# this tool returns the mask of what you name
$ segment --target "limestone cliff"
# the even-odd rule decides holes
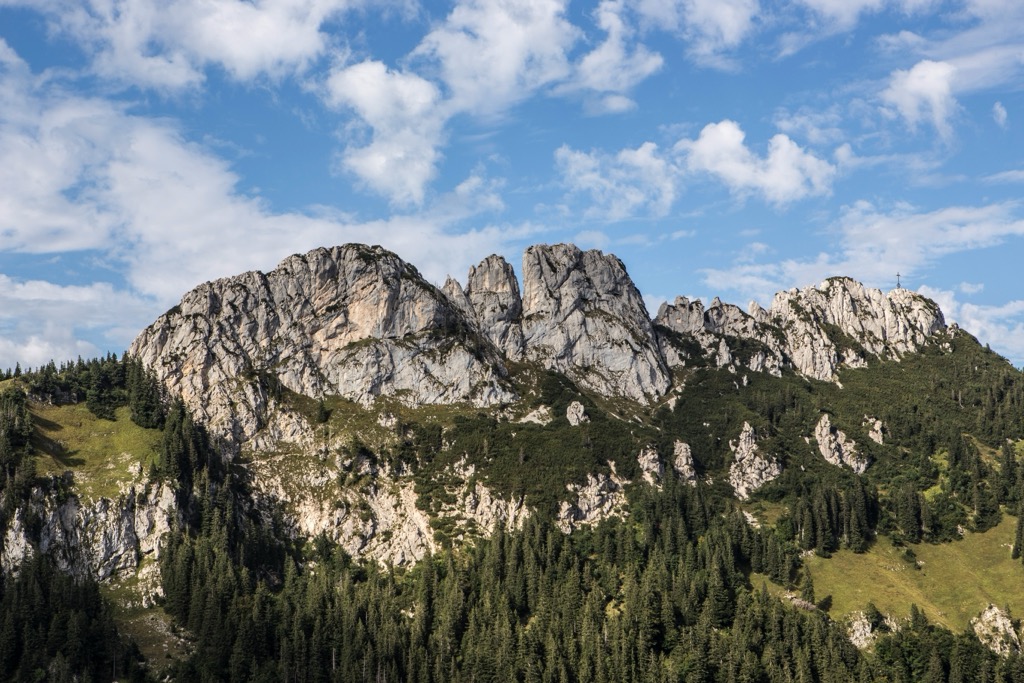
[[[61,570],[78,577],[86,577],[102,581],[124,577],[135,571],[144,556],[159,557],[160,538],[170,529],[177,512],[174,494],[167,485],[132,485],[116,499],[102,497],[94,501],[83,501],[73,493],[69,479],[49,487],[36,486],[27,504],[17,509],[5,533],[0,566],[4,572],[15,571],[25,557],[37,552],[48,554]]]
[[[818,286],[777,293],[767,311],[753,302],[748,312],[715,299],[706,310],[701,302],[679,297],[671,304],[662,304],[654,323],[667,333],[695,339],[707,357],[720,367],[744,366],[750,369],[778,375],[785,366],[806,377],[832,382],[841,367],[862,367],[869,357],[895,359],[921,348],[930,337],[944,328],[943,316],[934,302],[901,287],[886,294],[847,278],[829,278]],[[663,334],[659,341],[670,365],[685,365],[687,358],[685,351]]]
[[[379,396],[394,396],[411,405],[466,402],[484,407],[516,399],[505,383],[501,354],[481,337],[459,304],[425,281],[413,267],[381,247],[347,245],[291,256],[270,273],[252,272],[200,285],[140,334],[128,351],[137,356],[216,433],[232,436],[238,442],[250,439],[278,414],[276,398],[282,388],[308,396],[340,395],[368,406]]]
[[[585,252],[572,245],[560,244],[555,246],[539,245],[528,248],[523,256],[523,330],[528,358],[567,375],[582,386],[607,396],[619,396],[645,403],[665,393],[670,386],[670,375],[657,343],[652,325],[641,296],[618,258],[594,250]]]

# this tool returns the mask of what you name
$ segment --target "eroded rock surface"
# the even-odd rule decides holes
[[[467,402],[482,407],[513,401],[517,396],[503,383],[504,368],[500,354],[480,337],[460,303],[423,280],[415,268],[381,247],[347,245],[291,256],[270,273],[252,272],[200,285],[140,334],[128,350],[156,372],[159,379],[217,434],[232,436],[238,442],[249,440],[279,414],[276,398],[281,388],[312,397],[337,394],[369,407],[378,396],[394,396],[412,405]]]
[[[971,620],[971,625],[975,633],[981,642],[992,651],[1003,656],[1020,653],[1021,645],[1019,636],[1008,613],[994,605],[990,604],[978,617]]]
[[[838,277],[827,280],[818,286],[790,290],[776,294],[768,310],[751,303],[748,313],[715,298],[706,310],[701,302],[679,297],[671,304],[662,304],[654,323],[672,334],[687,336],[698,342],[704,354],[719,367],[745,366],[751,370],[778,374],[787,366],[803,376],[832,382],[841,367],[863,367],[869,357],[895,359],[921,348],[931,336],[944,328],[944,319],[938,307],[929,299],[905,289],[896,289],[886,293],[866,287],[852,279]],[[661,344],[669,365],[685,365],[686,355],[670,338],[662,337]]]
[[[585,252],[572,245],[561,244],[553,246],[539,245],[528,248],[523,256],[523,327],[527,357],[568,376],[582,386],[607,396],[619,396],[645,403],[665,393],[670,385],[670,374],[661,354],[642,298],[619,259],[595,250]]]
[[[863,474],[869,464],[868,460],[857,452],[856,443],[848,438],[844,432],[833,427],[828,414],[823,414],[816,426],[814,435],[821,455],[830,463],[839,467],[848,467],[858,474]]]
[[[575,501],[563,501],[557,517],[557,523],[562,532],[569,533],[582,526],[592,526],[611,516],[621,516],[627,503],[623,489],[630,482],[617,474],[613,462],[608,462],[612,472],[608,475],[601,473],[588,475],[585,484],[572,484],[567,487],[571,497],[575,497]]]
[[[730,441],[730,448],[734,454],[734,461],[730,468],[729,480],[738,498],[745,500],[749,498],[750,494],[765,484],[778,477],[782,471],[781,465],[774,457],[761,455],[753,428],[745,421],[742,430],[738,438],[734,441]]]
[[[102,498],[85,503],[76,496],[36,487],[27,506],[17,510],[6,532],[1,566],[4,572],[16,571],[21,562],[38,550],[52,558],[59,569],[74,576],[102,581],[124,577],[135,570],[144,556],[159,557],[160,538],[169,531],[177,513],[173,491],[166,485],[133,485],[116,499]],[[24,523],[27,514],[42,520],[37,536],[32,536]]]

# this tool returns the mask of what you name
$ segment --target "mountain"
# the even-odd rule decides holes
[[[850,652],[812,665],[820,681],[866,662],[867,679],[924,674],[877,643],[926,637],[928,620],[958,630],[981,618],[966,652],[982,639],[1001,653],[993,662],[1016,661],[1014,622],[988,603],[1024,610],[1014,587],[1024,569],[1017,559],[1024,533],[1005,518],[1024,498],[1016,448],[1024,436],[1024,376],[944,317],[934,302],[903,288],[884,293],[843,277],[777,294],[767,308],[675,299],[651,316],[620,259],[569,245],[536,245],[525,250],[520,273],[495,254],[438,289],[398,256],[380,247],[350,244],[288,257],[269,273],[251,272],[202,284],[139,334],[124,357],[49,366],[0,382],[1,565],[9,578],[48,561],[60,572],[111,587],[119,628],[144,644],[148,661],[168,647],[175,677],[203,661],[213,679],[282,674],[283,661],[300,661],[296,638],[315,639],[311,620],[282,641],[269,623],[245,621],[258,594],[277,605],[328,576],[351,587],[336,615],[344,640],[303,652],[343,652],[345,666],[374,662],[383,676],[412,677],[413,641],[384,652],[354,645],[350,612],[390,605],[412,622],[378,622],[367,643],[420,622],[423,644],[446,633],[452,668],[422,676],[450,681],[482,673],[471,602],[487,593],[489,611],[509,600],[514,612],[487,617],[525,646],[533,619],[554,619],[538,647],[583,681],[581,644],[559,645],[582,608],[549,614],[532,600],[551,588],[596,601],[590,618],[615,631],[642,592],[664,608],[641,619],[661,635],[622,634],[624,650],[592,656],[612,667],[631,646],[659,654],[620,680],[652,666],[687,680],[699,628],[721,628],[725,640],[739,637],[733,621],[762,601],[788,594],[798,613],[842,640],[889,652],[890,661]],[[962,547],[974,548],[992,569],[955,605],[938,586],[964,578],[938,569]],[[751,645],[763,681],[799,662]],[[609,577],[679,565],[672,575],[650,574],[642,588]],[[879,590],[893,561],[913,574],[888,590]],[[728,679],[727,648],[712,657],[711,679]],[[457,586],[461,597],[441,610],[428,595]],[[955,655],[948,644],[931,644],[947,677]],[[497,573],[524,584],[493,583],[496,558],[511,564]],[[252,627],[275,647],[256,655]],[[408,594],[401,576],[428,582]],[[918,620],[899,625],[913,598]],[[530,657],[522,653],[505,663],[517,669]],[[756,599],[759,580],[773,587]]]

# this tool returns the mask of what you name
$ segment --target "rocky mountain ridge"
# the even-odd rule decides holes
[[[241,445],[264,433],[257,444],[296,439],[302,426],[276,402],[282,388],[315,399],[335,394],[369,407],[379,397],[392,397],[407,405],[469,404],[484,407],[515,403],[519,398],[508,377],[507,363],[526,361],[564,374],[584,390],[647,404],[660,400],[673,385],[673,371],[705,355],[720,367],[781,374],[784,368],[816,380],[833,381],[841,367],[861,367],[871,358],[895,359],[920,348],[946,324],[936,304],[904,288],[883,293],[846,278],[831,278],[819,286],[779,292],[767,310],[753,303],[748,313],[715,298],[709,306],[682,298],[662,305],[653,320],[621,261],[612,255],[563,244],[531,246],[523,253],[522,296],[513,267],[495,254],[470,270],[465,288],[451,277],[440,290],[423,279],[415,268],[381,247],[346,245],[288,257],[271,273],[252,272],[200,285],[140,334],[129,349],[215,431]]]

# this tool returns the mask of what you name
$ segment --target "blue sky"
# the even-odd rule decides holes
[[[955,321],[1019,365],[1024,364],[1024,131],[1024,4],[1017,0],[624,0],[582,3],[553,0],[461,0],[453,3],[343,0],[0,0],[0,368],[123,350],[137,332],[199,282],[252,269],[269,270],[289,254],[346,242],[380,243],[400,253],[436,284],[497,252],[518,268],[525,245],[568,241],[622,257],[651,309],[677,295],[769,304],[773,292],[843,274],[887,290],[896,279],[940,301],[948,321]]]

